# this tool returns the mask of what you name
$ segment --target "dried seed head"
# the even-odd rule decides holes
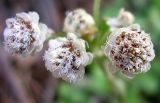
[[[111,31],[115,30],[115,29],[123,27],[128,26],[132,24],[133,24],[134,20],[134,17],[132,13],[128,11],[126,11],[122,8],[119,12],[119,15],[116,17],[112,18],[108,18],[107,23],[110,27]]]
[[[35,12],[31,12],[27,13],[21,12],[23,13],[18,13],[14,18],[10,18],[6,20],[7,27],[5,28],[4,32],[5,48],[9,53],[14,54],[18,54],[22,56],[26,56],[34,52],[40,51],[42,49],[43,45],[43,43],[47,37],[49,33],[54,32],[50,29],[48,29],[48,28],[45,24],[39,23],[39,15]]]
[[[137,24],[135,24],[128,27],[126,27],[114,30],[110,35],[108,39],[107,43],[105,47],[105,53],[109,58],[112,64],[113,68],[117,68],[125,74],[129,76],[143,72],[145,72],[149,70],[150,68],[150,61],[152,61],[154,59],[155,55],[152,42],[150,36],[142,30],[141,30],[139,25]]]
[[[62,79],[67,81],[71,83],[83,78],[84,74],[84,67],[89,64],[92,60],[92,58],[93,58],[91,53],[87,53],[85,49],[85,41],[81,39],[78,39],[74,34],[70,33],[68,33],[67,36],[67,38],[58,38],[54,40],[50,40],[49,43],[49,49],[45,52],[44,56],[45,64],[46,68],[51,72],[52,72],[53,76],[58,78],[62,78]]]
[[[85,10],[81,9],[77,9],[68,13],[67,14],[66,18],[65,18],[63,31],[66,32],[71,32],[76,34],[81,37],[82,36],[86,35],[90,35],[94,33],[95,33],[96,29],[95,24],[95,22],[91,15],[86,12]]]

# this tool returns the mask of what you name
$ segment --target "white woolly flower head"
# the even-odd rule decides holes
[[[123,27],[128,26],[132,24],[133,24],[134,20],[135,20],[134,17],[134,16],[131,12],[127,11],[125,11],[122,7],[122,10],[121,8],[117,17],[109,18],[108,17],[107,23],[110,27],[111,31],[115,30],[115,29]]]
[[[76,37],[75,34],[69,33],[67,34],[67,38],[63,37],[60,37],[56,39],[52,40],[49,41],[49,49],[45,52],[44,56],[45,64],[46,68],[51,72],[52,72],[53,76],[57,78],[62,78],[62,79],[67,81],[71,83],[73,82],[73,83],[83,78],[85,70],[84,71],[84,67],[90,63],[91,63],[92,59],[93,58],[91,53],[86,52],[85,45],[85,41]]]
[[[141,30],[139,25],[138,24],[134,24],[130,26],[114,30],[110,35],[106,44],[104,52],[108,57],[111,62],[110,68],[122,71],[123,73],[129,77],[131,77],[135,74],[146,72],[150,69],[150,61],[152,61],[154,59],[155,55],[153,47],[153,44],[151,40],[150,35]]]
[[[73,11],[67,13],[64,23],[63,31],[66,32],[71,32],[76,34],[81,37],[82,36],[87,35],[91,35],[95,33],[96,31],[95,22],[92,16],[89,14],[83,9],[77,9]]]
[[[48,28],[45,24],[41,23],[39,23],[39,15],[35,12],[31,12],[27,13],[23,12],[21,13],[17,13],[15,17],[7,19],[6,22],[7,26],[4,31],[5,48],[9,53],[14,54],[18,54],[22,56],[26,56],[34,52],[37,52],[41,50],[43,46],[43,44],[46,39],[49,35],[49,34],[53,32],[52,30]]]

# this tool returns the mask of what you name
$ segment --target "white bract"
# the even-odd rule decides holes
[[[122,71],[123,73],[129,77],[131,77],[135,74],[146,72],[150,69],[150,61],[152,61],[154,59],[155,55],[153,47],[153,44],[151,40],[150,35],[141,30],[139,25],[137,24],[135,24],[128,27],[120,28],[113,31],[111,33],[106,44],[104,52],[108,56],[110,61],[111,61],[110,68],[110,69],[114,69]]]
[[[82,36],[87,35],[91,35],[96,32],[95,22],[92,16],[89,14],[83,9],[76,9],[76,10],[69,12],[68,12],[64,22],[64,26],[63,31],[68,33],[69,32],[74,33],[81,37]]]
[[[91,53],[86,52],[85,45],[85,41],[76,37],[74,34],[70,33],[68,33],[67,36],[67,38],[63,37],[60,37],[56,39],[52,40],[49,41],[49,49],[46,51],[44,55],[45,65],[48,71],[52,72],[53,76],[57,78],[62,78],[62,79],[67,81],[71,83],[81,79],[83,78],[85,70],[84,71],[84,67],[90,63],[91,63],[92,59],[93,58]]]
[[[127,11],[123,10],[125,9],[121,9],[119,12],[118,16],[117,17],[109,18],[107,19],[107,23],[110,27],[111,32],[112,31],[118,28],[119,28],[131,25],[132,24],[133,24],[134,20],[134,16],[131,12]]]
[[[43,44],[47,37],[49,37],[49,33],[50,34],[54,32],[45,25],[46,24],[40,23],[39,22],[39,15],[35,12],[31,12],[27,13],[23,12],[21,13],[17,13],[15,17],[14,18],[10,18],[6,20],[7,27],[5,28],[4,32],[5,48],[9,53],[13,54],[17,54],[23,56],[28,56],[29,54],[37,52],[41,50],[43,46]]]

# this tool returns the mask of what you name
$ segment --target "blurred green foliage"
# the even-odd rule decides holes
[[[136,76],[132,79],[128,79],[119,74],[116,75],[116,84],[118,89],[122,92],[123,98],[123,102],[128,103],[160,103],[160,60],[159,62],[160,58],[159,51],[160,53],[160,44],[159,39],[160,41],[160,0],[112,0],[105,5],[107,6],[102,7],[101,10],[101,17],[103,18],[107,16],[109,17],[116,16],[119,11],[120,8],[124,8],[127,10],[131,11],[135,16],[136,22],[140,24],[143,29],[151,35],[155,50],[156,54],[156,58],[152,61],[151,66],[152,66],[150,70],[146,73],[144,74],[140,74]],[[112,86],[107,77],[105,72],[103,70],[98,64],[98,63],[94,61],[93,63],[86,68],[86,79],[80,83],[75,85],[72,85],[61,81],[58,85],[57,92],[56,103],[118,103],[122,102],[119,98],[118,91],[116,91],[116,87]],[[109,28],[104,24],[103,20],[100,27],[102,34]],[[101,41],[100,44],[102,44]]]

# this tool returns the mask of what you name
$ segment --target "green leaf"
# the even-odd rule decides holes
[[[104,34],[102,35],[107,34],[105,33],[109,31],[109,27],[106,22],[106,19],[104,18],[102,18],[100,22],[100,30],[98,30],[102,33],[100,34]]]

